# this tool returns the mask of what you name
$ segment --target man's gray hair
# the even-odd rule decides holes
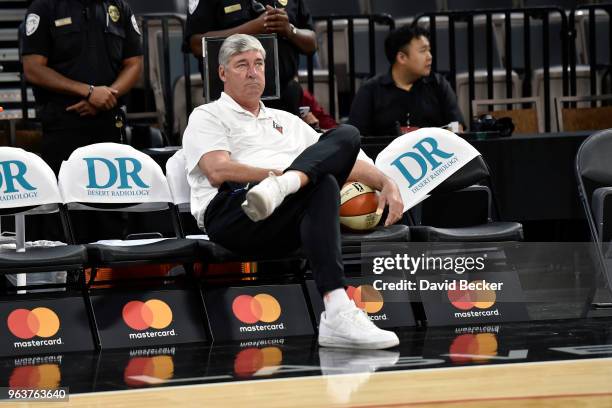
[[[220,49],[218,57],[219,65],[226,67],[231,57],[238,54],[249,51],[256,51],[260,52],[265,61],[266,52],[259,40],[252,36],[244,34],[234,34],[225,39]]]

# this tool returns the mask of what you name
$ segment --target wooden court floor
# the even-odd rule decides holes
[[[68,403],[35,402],[15,404],[20,407],[51,408],[60,406],[113,408],[118,407],[145,407],[149,408],[166,407],[248,407],[252,408],[297,407],[379,407],[383,408],[440,406],[449,407],[612,407],[612,358],[577,360],[428,369],[262,380],[170,387],[72,395]]]

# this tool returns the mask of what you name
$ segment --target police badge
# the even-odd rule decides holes
[[[116,6],[112,5],[111,4],[108,8],[108,14],[110,18],[114,23],[118,22],[120,18],[120,14],[119,10]]]

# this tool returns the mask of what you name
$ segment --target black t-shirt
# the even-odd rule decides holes
[[[183,50],[186,52],[190,51],[190,39],[192,35],[201,34],[212,31],[224,30],[244,24],[258,16],[252,9],[252,0],[189,0],[189,14],[187,20]],[[279,75],[282,89],[298,73],[299,49],[288,40],[279,36],[278,41],[279,63]],[[283,7],[287,13],[290,23],[299,28],[313,30],[312,18],[303,0],[258,0],[264,5]]]
[[[439,127],[454,121],[464,124],[464,120],[457,104],[457,98],[449,83],[442,75],[434,73],[415,82],[409,92],[399,88],[395,85],[390,72],[379,75],[369,80],[359,88],[351,107],[349,123],[357,127],[362,135],[371,136],[384,135],[388,136],[397,134],[397,122],[402,126],[406,125],[408,114],[410,119],[410,126],[421,127]]]
[[[70,79],[97,86],[110,86],[116,79],[121,70],[123,60],[135,56],[142,55],[141,34],[135,18],[126,0],[35,0],[29,8],[26,17],[22,43],[22,55],[37,54],[48,58],[47,66]],[[79,96],[61,94],[38,88],[36,92],[37,103],[47,109],[60,112],[67,107],[81,100]],[[72,113],[73,118],[78,122],[78,114]]]

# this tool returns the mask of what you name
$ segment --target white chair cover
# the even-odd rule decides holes
[[[128,145],[112,143],[100,143],[78,148],[72,153],[67,161],[62,162],[59,177],[59,187],[65,203],[125,204],[168,203],[172,202],[171,194],[165,177],[159,165],[149,156]]]
[[[404,204],[404,212],[425,199],[432,190],[474,158],[481,154],[466,141],[452,132],[439,128],[422,128],[399,137],[386,147],[377,157],[375,163],[378,168],[398,184]]]
[[[190,187],[187,178],[186,161],[184,155],[183,150],[178,150],[173,156],[169,158],[166,164],[166,176],[172,195],[174,204],[179,205],[190,204]]]
[[[31,206],[55,205],[62,202],[55,175],[49,166],[37,155],[19,148],[7,147],[0,147],[0,208],[4,209]]]

